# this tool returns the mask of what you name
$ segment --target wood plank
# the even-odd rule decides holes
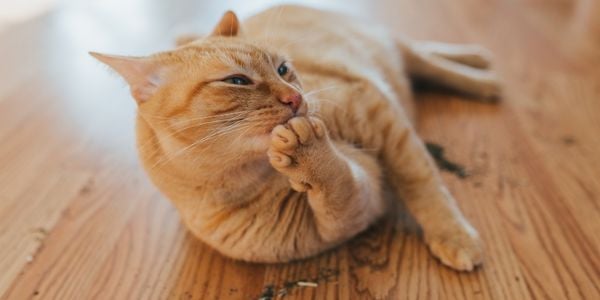
[[[444,178],[468,219],[479,229],[486,247],[485,266],[472,273],[458,273],[446,268],[430,256],[411,220],[388,218],[341,247],[306,260],[285,264],[268,265],[237,262],[222,256],[187,233],[175,210],[151,185],[138,164],[133,143],[133,104],[123,86],[84,54],[90,47],[104,46],[123,51],[139,49],[149,52],[164,44],[163,36],[180,20],[192,20],[206,32],[226,5],[220,2],[178,0],[170,4],[180,9],[148,16],[148,7],[164,11],[150,3],[133,4],[128,18],[148,26],[118,29],[115,24],[126,24],[111,4],[93,11],[80,5],[58,7],[54,12],[2,33],[0,44],[0,96],[0,299],[258,299],[271,286],[274,294],[285,291],[287,299],[600,299],[600,136],[595,129],[600,127],[600,42],[599,3],[593,0],[509,1],[448,0],[438,1],[330,1],[326,6],[380,20],[395,33],[406,33],[421,39],[481,43],[495,52],[495,66],[505,83],[505,97],[499,105],[481,104],[450,93],[425,92],[418,95],[419,129],[424,138],[444,146],[449,158],[466,166],[471,175],[463,180],[444,172]],[[261,7],[236,0],[230,4],[245,16]],[[308,282],[308,286],[298,286],[297,281]],[[308,4],[326,5],[307,0]]]

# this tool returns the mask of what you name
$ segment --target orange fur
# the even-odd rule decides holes
[[[227,12],[209,37],[194,39],[187,35],[176,49],[140,59],[92,54],[111,66],[127,80],[138,103],[137,134],[140,157],[151,179],[176,206],[189,229],[199,238],[230,257],[251,261],[278,262],[308,257],[344,242],[366,228],[381,216],[388,205],[381,194],[383,174],[421,226],[431,251],[447,265],[460,270],[470,270],[482,261],[482,248],[476,232],[463,217],[443,184],[431,159],[413,129],[413,108],[408,78],[414,76],[438,82],[481,97],[497,97],[498,87],[490,72],[485,52],[478,48],[414,42],[392,38],[380,27],[362,24],[342,15],[296,6],[282,6],[257,14],[241,24],[233,13]],[[290,70],[283,75],[278,74],[282,63]]]

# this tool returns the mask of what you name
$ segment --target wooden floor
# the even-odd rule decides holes
[[[482,104],[453,95],[429,92],[419,94],[420,130],[424,139],[443,145],[449,158],[466,166],[470,174],[465,180],[444,172],[444,177],[467,217],[479,229],[486,246],[485,266],[472,273],[456,273],[432,258],[416,234],[385,221],[341,248],[311,259],[291,264],[267,265],[240,263],[223,257],[193,238],[182,225],[175,210],[148,181],[137,160],[133,141],[134,105],[123,83],[85,53],[90,50],[129,54],[142,54],[166,48],[172,35],[188,26],[207,31],[225,9],[234,8],[244,17],[276,1],[233,1],[227,6],[220,1],[180,0],[139,2],[99,1],[66,4],[38,17],[0,31],[0,253],[0,294],[3,299],[250,299],[287,291],[286,299],[600,299],[600,2],[593,0],[518,0],[494,1],[462,0],[351,1],[329,1],[327,7],[381,20],[395,33],[405,32],[417,38],[483,44],[495,53],[495,65],[505,84],[505,97],[499,105]],[[304,2],[319,5],[317,0]]]

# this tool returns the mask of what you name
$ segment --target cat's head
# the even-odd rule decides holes
[[[269,133],[278,124],[284,123],[293,116],[306,113],[307,105],[302,96],[301,85],[293,66],[285,56],[245,38],[241,33],[239,21],[233,12],[227,12],[223,17],[210,36],[186,44],[173,50],[144,57],[128,57],[90,53],[95,57],[112,68],[126,80],[138,105],[138,113],[159,136],[174,138],[190,146],[190,150],[220,147],[236,148],[243,153],[246,148],[258,149],[267,147]]]

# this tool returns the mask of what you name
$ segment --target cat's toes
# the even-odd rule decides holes
[[[324,137],[327,133],[326,127],[323,121],[317,118],[311,117],[309,117],[309,121],[311,124],[316,138],[320,139]]]
[[[327,142],[327,133],[325,125],[322,121],[316,118],[303,116],[290,119],[285,125],[279,125],[274,128],[271,133],[271,142],[267,153],[271,165],[282,174],[288,176],[292,188],[297,191],[302,192],[309,190],[312,186],[309,182],[314,170],[320,167],[319,163],[322,159],[333,152],[329,151],[330,143]]]
[[[271,148],[272,149],[269,149],[267,153],[269,160],[270,164],[274,167],[278,169],[284,168],[289,166],[292,164],[292,160],[289,156],[284,153],[278,151]]]
[[[313,140],[314,136],[312,125],[307,117],[296,117],[288,120],[288,125],[294,132],[297,136],[299,142],[303,145],[308,145]]]
[[[296,117],[289,120],[288,123],[289,127],[295,132],[297,136],[299,141],[302,145],[306,145],[310,144],[314,140],[323,138],[326,134],[326,128],[324,122],[317,118],[313,117]]]
[[[290,154],[292,154],[299,146],[303,145],[305,146],[310,144],[312,140],[323,138],[326,134],[325,124],[319,119],[312,117],[296,117],[289,120],[287,124],[283,125],[278,125],[271,131],[271,149]]]
[[[471,230],[461,230],[454,232],[450,231],[427,238],[428,245],[432,253],[444,264],[458,271],[470,271],[483,262],[483,250],[482,243],[475,231],[469,232]]]
[[[284,125],[278,125],[271,131],[271,148],[274,150],[286,152],[288,153],[296,148],[299,144],[298,137],[293,131]]]

